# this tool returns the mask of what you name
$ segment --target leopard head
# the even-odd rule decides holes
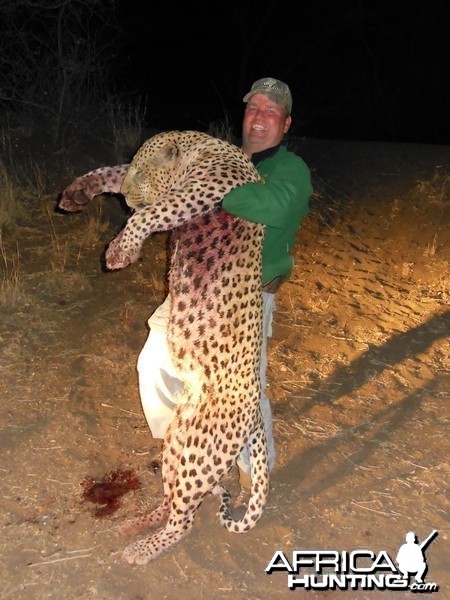
[[[176,136],[176,131],[171,134],[160,134],[151,138],[144,143],[135,155],[121,187],[121,192],[125,197],[128,206],[136,210],[150,204],[168,192],[175,185],[177,169],[180,163],[180,155],[181,151]]]

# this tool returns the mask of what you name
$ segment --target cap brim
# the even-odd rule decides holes
[[[251,97],[256,93],[260,93],[258,92],[250,92],[246,94],[243,99],[243,102],[248,102]]]

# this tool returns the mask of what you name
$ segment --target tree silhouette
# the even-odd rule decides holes
[[[91,109],[103,99],[108,88],[114,43],[120,33],[115,22],[115,2],[111,0],[0,0],[0,105],[2,109],[22,114],[27,112],[42,119],[51,131],[54,142],[60,142],[74,125],[78,126],[86,117]]]

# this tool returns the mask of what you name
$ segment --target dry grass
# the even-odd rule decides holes
[[[209,124],[207,133],[214,137],[231,143],[235,143],[234,130],[230,119],[227,115],[224,120],[217,120],[210,123]]]
[[[139,97],[137,103],[127,103],[114,96],[110,96],[106,107],[111,129],[114,137],[114,153],[118,163],[129,162],[132,156],[140,146],[144,127],[144,122],[146,103]]]
[[[80,248],[92,248],[101,241],[104,240],[109,228],[108,222],[103,219],[103,207],[102,203],[97,201],[93,205],[90,212],[87,216],[87,218],[83,225],[82,236],[80,242]]]
[[[6,166],[2,160],[0,160],[0,231],[6,226],[13,222],[17,216],[18,211],[17,200],[17,190],[16,185],[11,176]]]
[[[44,172],[38,164],[30,161],[27,165],[21,167],[15,158],[10,139],[6,133],[2,131],[0,137],[0,152],[2,156],[0,159],[0,232],[5,227],[15,222],[24,215],[28,203],[44,196],[46,187],[46,177]]]
[[[26,298],[20,275],[20,258],[18,245],[17,244],[15,254],[9,258],[0,235],[0,251],[2,259],[3,267],[0,283],[0,306],[5,307],[16,307],[20,304],[23,303]]]
[[[39,283],[54,295],[61,296],[72,294],[90,287],[90,283],[88,277],[79,268],[79,264],[81,256],[82,244],[80,244],[74,258],[73,253],[72,242],[57,233],[53,219],[49,209],[47,207],[47,212],[50,225],[51,235],[50,270],[38,274]],[[95,242],[98,242],[98,231],[99,225],[93,216],[87,234],[83,236],[83,245],[90,246],[95,236]]]
[[[427,181],[417,181],[417,189],[420,193],[425,195],[430,203],[443,207],[448,204],[450,195],[450,175],[441,168],[438,168],[431,179]]]
[[[439,236],[435,233],[433,237],[433,238],[432,242],[427,245],[427,247],[424,252],[424,256],[429,257],[431,257],[435,255],[438,247],[437,241]]]
[[[76,294],[91,287],[89,280],[85,274],[78,270],[71,271],[67,270],[60,272],[53,270],[47,274],[47,276],[43,278],[41,283],[46,287],[47,291],[51,292],[53,297],[62,298],[68,296],[72,298]]]

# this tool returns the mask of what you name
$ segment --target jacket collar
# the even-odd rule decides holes
[[[286,145],[286,141],[282,141],[277,145],[272,147],[264,150],[260,152],[254,153],[251,158],[252,163],[256,166],[262,161],[273,156],[278,152],[279,148]]]

